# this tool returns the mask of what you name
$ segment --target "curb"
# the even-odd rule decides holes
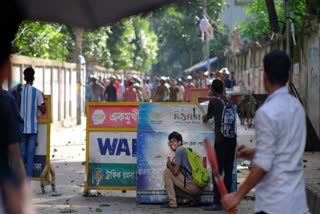
[[[308,204],[309,209],[310,213],[315,214],[320,214],[320,183],[310,183],[306,185],[307,205]]]

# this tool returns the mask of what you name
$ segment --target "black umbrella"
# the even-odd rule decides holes
[[[176,1],[177,0],[118,0],[114,1],[106,0],[2,0],[0,4],[0,66],[8,55],[10,51],[10,43],[13,39],[19,25],[22,20],[57,22],[63,24],[87,28],[95,28],[115,22],[122,18],[155,9],[163,5]]]
[[[73,26],[77,26],[87,28],[95,28],[118,21],[119,19],[151,10],[155,9],[165,4],[173,2],[175,0],[117,0],[113,1],[107,0],[16,0],[18,7],[22,13],[24,18],[35,21],[35,20],[55,22]]]

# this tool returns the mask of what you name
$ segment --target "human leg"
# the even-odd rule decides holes
[[[35,134],[29,134],[27,140],[27,144],[26,161],[26,172],[27,176],[31,178],[32,176],[34,160],[34,158],[36,146],[37,135]]]
[[[224,183],[228,192],[230,193],[231,192],[232,182],[232,175],[234,164],[235,151],[236,143],[236,139],[234,138],[230,139],[226,139],[225,147],[225,151],[224,170]]]
[[[21,157],[23,161],[25,168],[26,170],[26,152],[27,140],[27,136],[26,134],[22,134],[22,137],[20,145],[20,151]]]
[[[184,177],[181,172],[179,175],[175,176],[172,173],[169,169],[166,169],[164,172],[165,187],[166,189],[169,201],[169,206],[172,207],[177,207],[177,203],[176,196],[175,187],[186,193],[191,195],[195,195],[199,193],[200,190],[199,189],[191,180],[187,178],[186,183],[186,185],[184,185]]]

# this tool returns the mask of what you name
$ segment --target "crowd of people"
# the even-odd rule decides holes
[[[214,79],[219,79],[223,81],[226,90],[232,90],[236,83],[233,71],[231,74],[226,67],[219,71],[211,72],[194,72],[186,77],[176,78],[161,76],[155,76],[151,79],[148,75],[142,80],[135,75],[126,77],[128,78],[122,80],[120,75],[113,76],[103,79],[99,76],[99,77],[90,76],[88,80],[88,84],[84,85],[86,88],[86,100],[89,102],[101,102],[99,101],[114,102],[120,101],[129,102],[190,102],[192,98],[191,95],[191,89],[198,88],[209,88],[208,96],[212,96],[211,84]]]

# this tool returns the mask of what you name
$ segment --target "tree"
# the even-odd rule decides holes
[[[111,31],[110,32],[110,27],[101,27],[101,28],[95,31],[84,31],[83,37],[82,48],[82,53],[86,59],[94,59],[94,60],[98,65],[107,67],[111,67],[113,63],[111,59],[111,56],[110,51],[107,45],[108,35]]]
[[[133,67],[134,63],[134,53],[136,48],[133,42],[135,39],[135,32],[132,19],[125,19],[111,26],[110,32],[108,34],[109,39],[107,41],[107,45],[109,48],[113,64],[113,68],[117,70],[120,69],[128,69]]]
[[[74,46],[74,41],[67,29],[64,25],[43,23],[41,22],[34,22],[24,21],[20,26],[15,39],[13,43],[15,53],[28,56],[37,57],[48,59],[52,59],[64,61],[66,60],[69,53],[69,48]]]
[[[152,26],[159,38],[159,46],[158,63],[153,66],[154,73],[161,75],[181,76],[183,70],[204,59],[204,55],[202,50],[203,44],[201,41],[200,36],[199,24],[200,20],[203,16],[203,1],[199,0],[194,0],[168,6],[160,9],[153,14],[152,21]],[[219,30],[223,29],[219,20],[219,16],[223,8],[223,0],[219,0],[217,1],[208,1],[207,8],[209,18],[210,16],[210,21],[214,28]],[[213,40],[212,43],[217,42],[217,40]]]
[[[244,22],[240,23],[239,27],[241,31],[241,37],[247,39],[256,41],[257,40],[268,40],[271,36],[272,32],[270,27],[269,20],[267,14],[267,7],[264,0],[258,0],[256,1],[251,1],[248,5],[246,10],[247,18]],[[290,0],[289,3],[289,8],[291,21],[293,22],[297,31],[301,30],[302,22],[302,17],[305,13],[306,9],[306,0]],[[284,4],[283,0],[274,0],[276,12],[277,12],[280,26],[280,30],[281,28],[284,33],[285,22],[284,18]]]
[[[136,47],[134,55],[134,63],[133,68],[140,71],[146,72],[150,72],[151,69],[153,64],[157,62],[158,44],[158,38],[154,32],[150,30],[150,22],[146,19],[144,19],[140,17],[134,17],[133,20],[135,35],[134,43]]]

